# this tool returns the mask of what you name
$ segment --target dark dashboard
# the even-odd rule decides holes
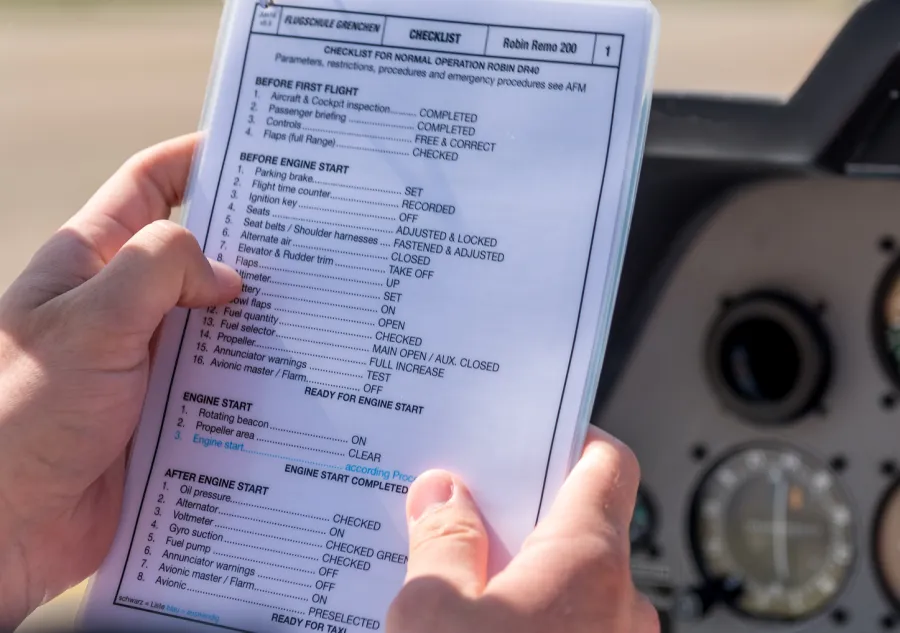
[[[872,0],[860,7],[798,92],[787,103],[656,95],[634,221],[593,422],[630,444],[642,463],[642,490],[632,526],[632,569],[636,584],[656,602],[668,631],[738,633],[784,629],[795,631],[874,631],[900,628],[900,1]]]

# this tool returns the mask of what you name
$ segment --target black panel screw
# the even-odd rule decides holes
[[[831,469],[836,473],[840,473],[844,471],[847,467],[847,459],[843,456],[839,455],[832,458],[829,463]]]
[[[887,630],[894,629],[897,624],[896,618],[892,615],[886,615],[881,618],[880,623],[882,629]]]
[[[882,475],[892,478],[897,474],[897,467],[896,463],[892,460],[886,460],[881,463],[880,467],[880,471]]]
[[[896,243],[893,237],[889,236],[883,236],[879,241],[879,249],[884,252],[890,253],[896,250]]]
[[[830,613],[830,618],[835,625],[845,625],[849,619],[847,611],[842,608],[836,608]]]
[[[896,406],[897,400],[895,394],[885,394],[881,399],[881,405],[883,409],[887,410],[891,410]]]
[[[703,461],[706,457],[708,453],[708,450],[705,445],[701,444],[696,444],[691,450],[691,456],[694,461],[699,462]]]

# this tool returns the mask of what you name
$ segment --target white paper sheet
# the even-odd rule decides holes
[[[492,571],[508,562],[551,502],[580,448],[591,407],[614,300],[643,144],[657,20],[650,3],[567,2],[540,0],[378,0],[279,2],[265,9],[252,0],[231,0],[227,6],[203,126],[208,132],[192,176],[187,223],[210,257],[232,264],[244,277],[244,293],[228,307],[173,313],[166,322],[129,473],[121,527],[111,553],[93,583],[82,614],[85,626],[175,626],[248,630],[374,631],[383,629],[385,612],[404,580],[406,554],[405,500],[409,485],[427,468],[448,468],[467,480],[490,527]]]

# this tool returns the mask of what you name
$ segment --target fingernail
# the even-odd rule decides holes
[[[603,449],[603,445],[607,445],[611,444],[617,448],[621,448],[625,447],[624,443],[620,440],[607,432],[601,429],[591,426],[587,434],[584,449],[584,454],[598,453]]]
[[[416,522],[423,516],[446,504],[452,498],[454,491],[454,485],[452,477],[447,473],[440,471],[431,471],[424,474],[417,479],[410,493],[409,508],[409,522]]]

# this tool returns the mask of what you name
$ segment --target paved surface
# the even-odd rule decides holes
[[[83,5],[67,10],[16,11],[0,2],[0,188],[4,203],[0,211],[0,290],[6,287],[26,263],[30,255],[60,223],[73,213],[118,165],[133,152],[151,143],[195,129],[200,114],[218,21],[219,4],[199,1],[186,6],[168,5],[164,11],[144,8],[115,8],[127,3]],[[663,28],[657,86],[661,89],[764,93],[785,97],[795,89],[843,21],[852,2],[839,0],[660,0]],[[37,632],[50,624],[70,622],[83,586],[42,610],[20,630]]]

